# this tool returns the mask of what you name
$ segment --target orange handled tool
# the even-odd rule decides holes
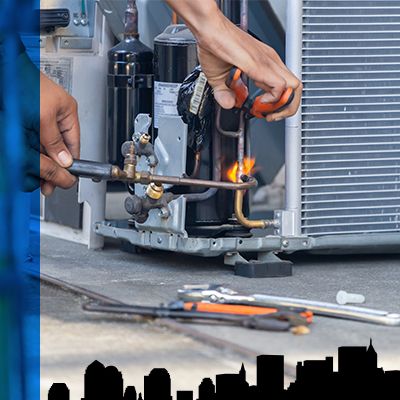
[[[280,111],[290,105],[294,98],[294,92],[293,88],[287,88],[279,100],[274,103],[263,103],[261,100],[263,93],[261,89],[257,90],[254,94],[250,95],[248,88],[243,81],[241,77],[243,72],[240,69],[233,67],[230,72],[229,76],[226,83],[228,87],[234,91],[236,95],[236,101],[235,108],[239,109],[244,111],[245,117],[249,119],[253,117],[260,118],[264,118],[269,114]]]
[[[265,315],[272,314],[281,313],[281,311],[275,308],[271,308],[255,306],[238,305],[226,304],[208,303],[202,302],[184,302],[184,310],[191,311],[217,313],[240,315]],[[298,314],[305,319],[308,324],[312,323],[313,313],[309,311],[305,311]]]

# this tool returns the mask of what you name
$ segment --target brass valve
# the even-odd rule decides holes
[[[148,133],[144,133],[140,136],[139,140],[140,144],[145,145],[149,143],[151,138],[151,137]]]
[[[124,160],[124,171],[128,179],[135,179],[136,177],[136,170],[137,160],[134,143],[132,142],[131,142],[128,153],[124,155],[125,159]]]
[[[148,197],[154,200],[158,200],[161,199],[164,193],[164,190],[162,185],[161,184],[157,184],[153,182],[147,186],[146,193]]]

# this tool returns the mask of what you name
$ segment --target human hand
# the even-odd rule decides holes
[[[209,83],[213,87],[215,100],[224,108],[229,109],[235,106],[235,93],[226,86],[226,81],[232,66],[236,66],[255,82],[256,86],[262,89],[265,93],[262,98],[265,103],[273,103],[278,101],[286,89],[290,87],[294,89],[295,93],[293,102],[282,111],[270,114],[266,118],[268,122],[277,121],[292,116],[297,112],[300,104],[302,92],[302,83],[284,64],[275,50],[249,35],[233,24],[221,14],[216,14],[209,23],[210,27],[197,32],[199,60]]]
[[[72,163],[74,158],[79,158],[80,150],[80,129],[76,102],[65,90],[41,73],[40,76],[40,145],[41,149],[40,160],[40,169],[41,187],[42,193],[46,196],[51,195],[56,186],[67,189],[73,186],[77,179],[66,170]]]

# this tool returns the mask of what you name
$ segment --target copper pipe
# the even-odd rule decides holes
[[[68,168],[69,172],[75,176],[95,179],[98,181],[119,181],[131,183],[138,183],[147,185],[151,183],[160,184],[169,184],[179,186],[190,186],[212,188],[230,190],[247,190],[257,186],[257,181],[252,177],[243,176],[240,183],[186,178],[179,177],[155,175],[145,171],[137,171],[134,158],[130,162],[126,162],[124,166],[124,170],[115,165],[107,164],[84,160],[74,160],[72,166]]]
[[[194,158],[195,162],[193,170],[190,176],[190,178],[196,178],[199,176],[201,163],[201,153],[202,152],[198,151],[196,153],[195,151],[195,156]]]
[[[246,181],[237,183],[231,182],[206,180],[198,179],[184,178],[172,176],[167,176],[155,175],[145,171],[136,171],[132,176],[131,172],[128,177],[128,174],[117,166],[113,165],[111,169],[111,173],[110,180],[144,184],[146,185],[151,183],[162,184],[168,184],[176,186],[191,186],[212,188],[230,190],[247,190],[257,186],[257,181],[252,177],[246,177]]]
[[[219,106],[217,106],[216,117],[216,130],[221,134],[228,137],[234,138],[238,138],[240,134],[239,131],[227,131],[222,128],[221,123],[221,107]]]
[[[160,184],[169,184],[179,186],[189,186],[202,187],[222,189],[229,190],[247,190],[253,187],[257,186],[257,181],[252,177],[248,177],[246,182],[242,182],[236,183],[232,182],[218,181],[196,179],[176,177],[172,176],[165,176],[153,175],[146,172],[137,172],[135,182],[143,184],[148,184],[152,182]]]
[[[235,215],[239,223],[243,226],[250,229],[264,229],[268,227],[273,226],[273,221],[269,220],[250,220],[244,215],[243,210],[243,199],[246,191],[237,190],[235,194],[234,206],[235,210]]]

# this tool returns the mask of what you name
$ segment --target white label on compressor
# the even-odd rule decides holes
[[[154,81],[154,127],[157,128],[159,127],[159,120],[160,116],[178,116],[177,107],[177,102],[179,89],[181,85],[180,83],[176,83],[162,82]]]

